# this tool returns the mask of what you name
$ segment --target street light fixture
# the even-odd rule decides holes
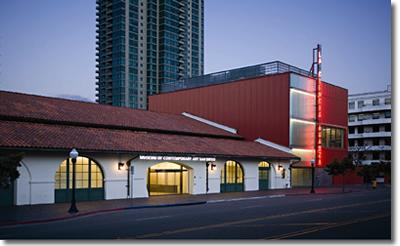
[[[76,150],[77,149],[73,148],[69,155],[72,161],[73,166],[73,170],[72,187],[72,195],[71,204],[70,208],[68,212],[70,213],[74,213],[78,212],[77,207],[76,209],[75,196],[75,170],[76,158],[77,158],[79,154]]]
[[[310,192],[311,193],[315,193],[314,186],[314,165],[315,161],[313,157],[311,160],[312,174],[312,188]]]

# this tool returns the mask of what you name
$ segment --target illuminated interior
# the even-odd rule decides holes
[[[225,192],[242,191],[244,190],[244,184],[243,180],[244,176],[243,170],[240,164],[234,161],[227,161],[223,167],[221,171],[221,178],[220,182],[221,186],[221,192]]]
[[[259,168],[259,190],[264,190],[268,189],[269,185],[269,175],[270,165],[268,162],[262,161],[264,162],[260,162],[258,166]]]
[[[189,178],[188,177],[188,168],[181,165],[169,162],[163,162],[155,165],[148,169],[148,190],[150,196],[155,195],[185,194],[187,194],[189,190],[188,187]]]
[[[82,188],[89,188],[89,183],[91,188],[103,188],[103,175],[101,170],[94,161],[84,157],[77,157],[75,166],[76,182],[75,186],[77,189]],[[68,183],[69,189],[72,189],[72,173],[73,167],[71,159],[65,160],[59,167],[56,172],[55,177],[55,189],[66,189]],[[67,169],[67,160],[69,163],[68,170]],[[68,182],[66,181],[68,177]]]
[[[96,162],[91,159],[84,157],[76,157],[75,172],[75,177],[76,199],[81,201],[86,200],[99,200],[104,199],[104,187],[103,183],[104,179],[103,174],[101,169]],[[70,158],[61,163],[55,174],[55,202],[63,202],[68,201],[71,199],[73,184],[73,166],[72,161]]]

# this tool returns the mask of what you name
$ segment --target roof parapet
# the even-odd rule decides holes
[[[210,121],[200,117],[189,114],[190,113],[183,112],[182,115],[183,115],[190,118],[207,124],[218,128],[229,132],[235,134],[237,134],[237,129],[236,129],[216,123],[217,122]]]

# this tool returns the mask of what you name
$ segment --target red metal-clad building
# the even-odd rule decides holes
[[[321,126],[321,164],[316,166],[316,185],[332,184],[332,178],[322,169],[336,158],[340,160],[347,155],[347,116],[348,90],[323,82],[321,87],[322,99],[320,103],[321,114],[318,123],[316,117],[316,78],[309,77],[305,71],[280,62],[274,62],[264,64],[221,72],[192,78],[179,81],[172,85],[166,85],[163,93],[149,97],[149,110],[180,114],[184,112],[224,125],[237,129],[239,134],[249,141],[260,138],[292,149],[293,154],[299,156],[302,160],[292,165],[292,186],[310,185],[311,179],[310,161],[316,154],[316,125]]]

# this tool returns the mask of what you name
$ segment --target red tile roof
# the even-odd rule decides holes
[[[293,155],[255,142],[240,140],[171,134],[157,133],[150,133],[122,130],[95,128],[77,126],[55,125],[23,122],[7,121],[0,121],[0,147],[19,148],[60,149],[70,149],[75,148],[78,150],[113,152],[150,153],[157,153],[191,155],[224,156],[240,157],[283,158],[293,159],[298,157]]]
[[[242,137],[180,115],[171,114],[117,107],[77,101],[29,95],[0,91],[0,148],[37,149],[50,150],[48,149],[69,150],[74,147],[79,151],[122,152],[150,154],[169,154],[238,157],[277,158],[298,159],[296,156],[255,142],[244,141]]]
[[[154,131],[161,132],[165,131],[178,133],[188,133],[192,135],[211,135],[229,137],[242,139],[241,136],[223,130],[198,121],[194,120],[182,115],[173,114],[122,107],[113,106],[94,103],[47,97],[10,92],[0,91],[0,119],[17,119],[23,121],[61,123],[71,125],[84,125],[101,127],[106,128],[134,129],[144,131]]]

